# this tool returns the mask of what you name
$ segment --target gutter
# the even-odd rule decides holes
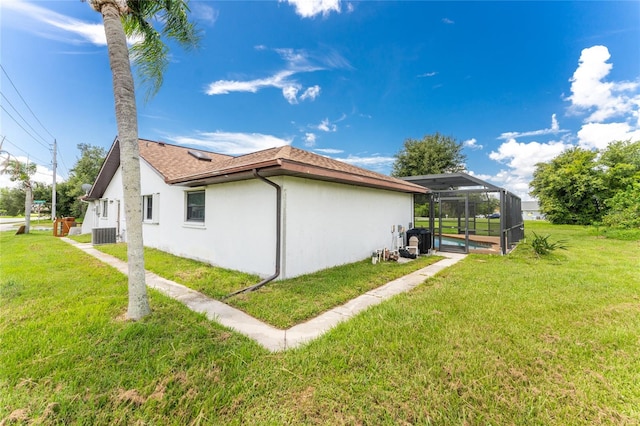
[[[253,173],[254,177],[272,186],[276,189],[276,245],[275,270],[274,274],[268,277],[256,284],[237,291],[223,297],[222,300],[232,297],[239,294],[254,291],[272,281],[280,275],[281,251],[281,228],[282,206],[282,190],[279,185],[264,177],[258,173],[258,169],[254,168]]]

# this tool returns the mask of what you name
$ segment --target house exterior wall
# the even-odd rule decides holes
[[[522,201],[521,206],[523,220],[543,220],[544,216],[540,210],[539,203],[536,201]]]
[[[141,161],[141,196],[153,197],[153,219],[143,220],[143,236],[145,246],[155,248],[180,256],[203,261],[216,266],[257,274],[262,277],[270,276],[275,272],[276,216],[276,189],[257,179],[210,185],[199,189],[168,185],[146,162]],[[268,178],[282,187],[282,234],[281,279],[288,278],[334,266],[361,260],[371,255],[373,250],[392,247],[391,225],[407,226],[413,219],[413,198],[412,194],[285,176]],[[103,199],[108,199],[111,210],[107,218],[94,216],[94,227],[118,227],[122,240],[126,241],[121,172],[119,168],[106,190]],[[194,190],[205,190],[205,219],[199,223],[186,221],[186,192]],[[96,200],[93,207],[99,211],[102,200]],[[119,222],[116,212],[120,208]]]
[[[392,226],[402,225],[406,228],[413,219],[413,195],[391,191],[291,177],[284,177],[283,211],[283,232],[284,236],[283,251],[282,278],[287,278],[342,264],[358,261],[370,256],[375,249],[392,248]]]
[[[153,169],[141,166],[141,191],[143,196],[156,194],[157,221],[143,221],[144,242],[145,246],[156,248],[180,256],[200,260],[216,266],[267,276],[273,274],[275,267],[275,190],[265,184],[255,180],[244,181],[193,188],[166,185]],[[186,193],[195,190],[205,190],[205,221],[200,223],[186,221]]]
[[[83,223],[82,230],[83,233],[90,233],[93,228],[116,228],[121,238],[121,233],[124,228],[124,207],[122,201],[122,177],[121,170],[118,168],[112,179],[105,191],[102,198],[89,203]],[[105,216],[104,211],[105,201],[107,208],[107,215]]]

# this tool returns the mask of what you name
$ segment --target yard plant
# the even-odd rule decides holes
[[[0,288],[0,422],[59,424],[455,424],[631,425],[640,423],[640,279],[638,265],[640,250],[637,233],[632,239],[616,239],[590,227],[526,223],[527,230],[568,240],[570,250],[558,252],[553,257],[537,257],[529,245],[521,245],[508,256],[472,255],[413,290],[367,310],[305,346],[288,352],[270,353],[246,337],[230,331],[152,290],[149,294],[154,313],[136,322],[126,321],[127,280],[123,275],[63,242],[37,231],[28,235],[0,234],[1,263]]]
[[[557,249],[567,250],[566,240],[561,240],[553,242],[549,240],[550,236],[549,234],[545,235],[539,235],[532,231],[531,246],[536,254],[540,256],[549,254]]]

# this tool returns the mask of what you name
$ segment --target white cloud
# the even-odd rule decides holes
[[[304,91],[304,92],[300,97],[301,100],[307,100],[305,99],[315,100],[316,97],[319,96],[321,90],[320,86],[316,85],[313,86],[308,88]]]
[[[453,24],[456,23],[452,20],[448,18],[442,18],[442,22],[446,24]]]
[[[295,74],[313,72],[321,70],[337,68],[351,68],[350,64],[341,55],[334,51],[325,52],[324,54],[310,53],[305,50],[286,48],[274,49],[286,63],[286,68],[268,77],[244,81],[236,80],[219,80],[209,84],[204,91],[209,95],[215,95],[228,94],[234,92],[246,92],[255,93],[264,88],[272,87],[281,89],[284,97],[291,104],[295,104],[299,101],[313,101],[321,93],[321,87],[317,85],[310,86],[303,90],[303,86],[292,78]],[[267,49],[264,45],[259,45],[254,48],[260,51]],[[297,95],[302,91],[301,97]]]
[[[295,73],[294,72],[285,70],[267,78],[244,81],[230,80],[220,80],[212,83],[207,87],[206,94],[211,95],[227,94],[233,92],[248,92],[255,93],[259,90],[265,87],[274,87],[282,89],[288,85],[286,79]]]
[[[503,170],[491,179],[502,184],[506,188],[524,198],[528,198],[528,185],[532,178],[537,163],[549,161],[573,145],[559,141],[553,141],[545,143],[533,142],[526,143],[518,142],[514,139],[511,139],[501,144],[497,151],[493,151],[489,154],[489,158],[509,166],[509,170]]]
[[[317,148],[319,149],[315,149],[314,151],[319,153],[328,155],[335,154],[340,154],[344,152],[345,151],[340,149],[326,148]]]
[[[520,137],[538,136],[543,135],[565,133],[569,132],[569,130],[560,129],[556,114],[552,114],[551,120],[551,124],[550,128],[541,129],[532,131],[518,132],[506,132],[501,134],[498,139],[508,140],[513,139]]]
[[[609,143],[613,141],[623,141],[627,140],[636,141],[640,141],[640,129],[634,129],[627,123],[619,123],[587,123],[577,132],[580,147],[587,149],[601,149],[606,148]]]
[[[483,145],[479,144],[477,144],[477,140],[474,138],[473,138],[463,141],[463,146],[471,149],[476,150],[483,149]]]
[[[22,15],[26,18],[46,24],[47,26],[28,24],[21,25],[22,28],[31,32],[47,38],[66,41],[71,43],[88,42],[100,46],[106,46],[106,37],[102,23],[90,23],[66,16],[37,5],[23,1],[17,0],[2,0],[2,8],[16,12]],[[81,37],[79,38],[68,38],[69,34]],[[62,30],[62,36],[60,32],[54,30]]]
[[[435,72],[428,72],[418,75],[417,77],[421,78],[428,77],[432,77],[438,74],[438,73],[434,71]]]
[[[582,51],[577,69],[570,80],[572,95],[565,99],[571,103],[567,112],[576,115],[586,115],[585,122],[575,136],[568,131],[561,129],[556,114],[552,115],[550,128],[521,132],[506,132],[497,137],[506,141],[497,150],[490,153],[489,158],[508,167],[490,178],[525,199],[530,199],[528,185],[532,178],[537,163],[550,161],[567,149],[576,146],[568,142],[577,138],[579,147],[587,149],[603,149],[613,140],[640,140],[640,96],[638,83],[605,81],[612,68],[612,64],[606,62],[611,58],[606,46],[593,46]],[[560,141],[521,143],[515,138],[563,134]],[[611,118],[616,118],[616,122],[611,122]]]
[[[282,92],[285,99],[291,104],[297,104],[298,102],[297,98],[297,94],[300,88],[300,86],[295,84],[289,84],[291,85],[287,85],[282,88]]]
[[[238,133],[217,131],[215,132],[201,132],[194,136],[171,136],[166,138],[180,145],[189,145],[202,146],[214,152],[230,155],[242,155],[270,148],[288,145],[292,144],[292,139],[284,139],[269,135],[257,133]]]
[[[511,168],[513,173],[522,176],[532,176],[536,164],[540,162],[545,162],[550,160],[572,146],[561,141],[553,141],[545,143],[533,142],[526,143],[518,142],[514,139],[510,140],[501,144],[497,151],[492,151],[489,155],[490,159],[506,164]]]
[[[298,15],[304,18],[312,18],[320,14],[323,16],[327,16],[332,12],[341,13],[341,0],[278,0],[281,2],[285,1],[294,6]],[[351,10],[348,5],[348,10]]]
[[[485,180],[489,180],[499,186],[507,189],[511,192],[518,196],[524,201],[533,199],[529,194],[530,189],[529,186],[530,179],[524,179],[520,176],[516,175],[515,176],[511,170],[501,170],[497,174]]]
[[[599,45],[588,48],[582,50],[578,67],[570,80],[572,95],[566,99],[572,103],[569,112],[576,114],[587,112],[591,112],[584,122],[602,122],[611,118],[623,116],[630,114],[637,114],[640,97],[637,90],[640,86],[639,82],[619,82],[603,81],[609,74],[613,66],[611,63],[607,63],[611,56],[607,47]]]
[[[467,171],[466,173],[479,179],[487,181],[493,178],[491,175],[483,174],[479,174],[472,171]]]
[[[311,133],[305,133],[305,139],[304,137],[305,142],[305,146],[310,147],[316,146],[315,145],[317,137],[315,134]]]
[[[203,2],[192,2],[190,5],[194,18],[211,25],[215,24],[219,16],[219,11],[208,5]]]
[[[316,126],[317,129],[322,131],[329,132],[336,132],[338,127],[334,124],[330,123],[329,118],[324,118],[326,119],[322,120],[320,124]]]

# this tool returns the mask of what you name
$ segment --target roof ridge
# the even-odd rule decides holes
[[[145,142],[148,143],[152,143],[163,146],[168,146],[185,150],[192,150],[199,151],[211,154],[228,157],[230,158],[234,158],[233,156],[228,154],[224,154],[214,151],[206,149],[199,148],[195,148],[188,146],[182,145],[175,143],[171,143],[163,141],[155,140],[139,137],[138,140],[139,143]]]
[[[285,145],[281,147],[280,146],[277,157],[280,158],[286,159],[290,159],[291,158],[292,150],[293,147],[290,145]]]
[[[290,147],[296,152],[302,155],[311,155],[322,159],[334,165],[345,167],[349,170],[341,170],[345,173],[351,174],[356,176],[366,174],[376,176],[380,179],[390,181],[402,181],[402,179],[362,167],[321,154],[295,147]],[[286,158],[292,161],[304,161],[293,156]],[[316,167],[326,168],[328,167],[316,163]],[[328,169],[332,169],[329,166]]]

